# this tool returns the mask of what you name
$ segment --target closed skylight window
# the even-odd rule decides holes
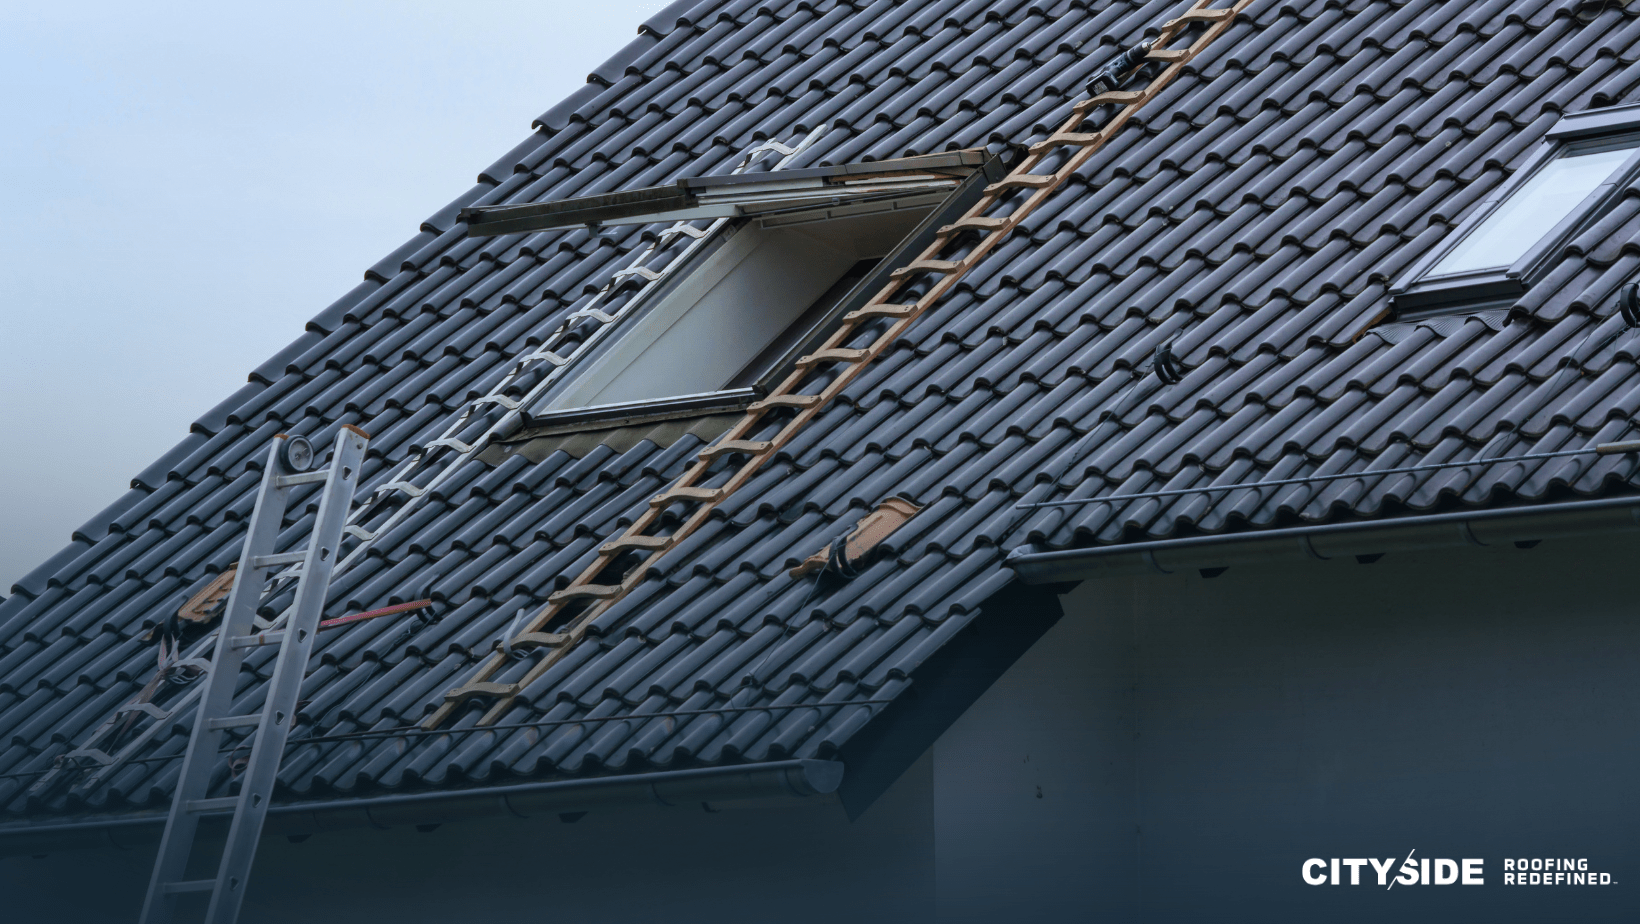
[[[1634,150],[1637,143],[1631,140],[1623,147],[1613,149],[1568,153],[1549,162],[1505,201],[1432,269],[1430,275],[1437,276],[1511,265],[1612,177]]]
[[[1555,266],[1566,243],[1610,210],[1622,188],[1640,179],[1640,105],[1588,111],[1564,117],[1548,133],[1544,141],[1512,175],[1465,216],[1462,222],[1390,289],[1395,316],[1406,320],[1437,314],[1456,314],[1508,307]]]

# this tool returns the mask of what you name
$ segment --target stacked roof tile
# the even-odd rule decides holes
[[[1630,490],[1635,459],[1608,455],[1375,477],[1382,468],[1573,447],[1629,436],[1640,403],[1639,342],[1615,316],[1614,291],[1640,271],[1640,189],[1564,248],[1548,277],[1506,312],[1386,325],[1387,285],[1525,160],[1560,114],[1640,99],[1640,13],[1599,2],[1256,2],[1204,56],[759,474],[526,695],[507,721],[529,727],[472,731],[477,705],[447,733],[293,743],[281,772],[285,793],[309,796],[834,753],[1012,578],[1003,556],[1023,544],[1048,548]],[[576,308],[655,227],[557,231],[469,240],[454,215],[466,205],[560,199],[726,171],[753,140],[830,128],[796,166],[1037,141],[1058,124],[1094,69],[1185,3],[956,0],[910,4],[701,0],[670,6],[513,149],[224,401],[0,605],[0,803],[9,814],[115,809],[167,801],[190,719],[180,715],[153,754],[87,795],[25,796],[31,777],[85,736],[154,675],[150,629],[237,556],[263,453],[276,431],[325,440],[344,422],[373,433],[366,488]],[[381,619],[325,634],[304,690],[299,739],[413,725],[492,648],[521,610],[538,608],[704,444],[682,431],[660,445],[646,438],[465,469],[333,586],[328,617],[430,594],[441,603],[434,620]],[[890,494],[925,505],[855,581],[817,584],[785,573]],[[1351,477],[1297,486],[1031,510],[1017,503],[1338,473]],[[1170,340],[1187,373],[1173,386],[1141,371],[1158,345]],[[265,677],[271,650],[249,662]]]

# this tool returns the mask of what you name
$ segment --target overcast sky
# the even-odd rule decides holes
[[[0,398],[0,593],[67,542],[70,531],[122,494],[131,477],[183,437],[191,421],[242,385],[249,371],[300,333],[306,320],[361,281],[363,270],[413,234],[422,220],[472,185],[478,173],[528,134],[532,119],[584,83],[587,73],[634,37],[638,26],[665,2],[532,0],[429,2],[136,3],[59,1],[47,4],[0,3]]]

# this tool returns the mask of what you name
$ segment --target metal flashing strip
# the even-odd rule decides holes
[[[1120,544],[1092,548],[1042,552],[1014,551],[1006,561],[1025,583],[1036,585],[1138,573],[1169,573],[1286,560],[1320,560],[1449,547],[1507,548],[1519,543],[1613,531],[1640,530],[1640,496],[1436,514],[1391,519],[1315,525]]]
[[[465,208],[457,216],[468,225],[469,238],[571,227],[744,217],[868,201],[910,199],[920,204],[952,188],[986,161],[988,154],[978,149],[900,159],[785,171],[682,178],[672,185],[546,202]]]
[[[606,429],[742,410],[759,397],[757,390],[749,387],[653,400],[648,400],[570,409],[535,415],[518,431],[494,442],[505,444],[524,442],[541,437],[566,433]]]
[[[543,781],[476,789],[397,794],[346,800],[318,800],[270,805],[263,834],[295,836],[354,828],[436,824],[486,817],[508,816],[521,818],[614,806],[647,804],[668,807],[698,803],[730,803],[770,800],[802,800],[835,793],[844,776],[844,764],[833,760],[793,759],[780,761],[584,779]],[[166,817],[162,812],[38,824],[18,823],[0,826],[0,857],[76,849],[145,847],[157,841]]]

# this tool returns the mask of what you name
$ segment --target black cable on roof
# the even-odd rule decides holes
[[[1640,439],[1622,442],[1602,443],[1594,447],[1482,459],[1438,463],[1374,470],[1352,471],[1292,478],[1144,492],[1017,504],[1017,508],[1034,508],[1072,506],[1091,503],[1148,499],[1254,488],[1276,487],[1353,478],[1416,473],[1453,468],[1491,465],[1497,463],[1539,460],[1589,454],[1610,455],[1640,451]]]

